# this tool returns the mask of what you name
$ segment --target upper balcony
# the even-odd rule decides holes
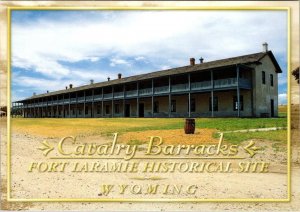
[[[170,86],[162,86],[146,88],[141,89],[137,90],[132,90],[123,92],[106,93],[98,95],[91,96],[91,95],[87,96],[83,96],[75,98],[54,100],[53,101],[43,102],[34,103],[26,105],[25,107],[31,108],[35,107],[56,106],[60,105],[69,104],[89,102],[107,100],[128,98],[137,97],[143,97],[155,95],[157,96],[161,95],[165,95],[171,93],[198,92],[204,92],[212,90],[220,90],[235,89],[239,85],[240,88],[249,89],[251,88],[251,83],[250,79],[240,78],[238,82],[236,78],[227,78],[223,79],[214,80],[212,84],[211,81],[192,82],[189,89],[189,83],[174,84]],[[15,106],[12,108],[21,108],[25,106]]]

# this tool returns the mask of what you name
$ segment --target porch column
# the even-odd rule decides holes
[[[103,91],[103,87],[102,90],[102,95],[101,108],[101,115],[102,119],[104,115],[104,104],[103,100],[104,96]]]
[[[169,75],[169,105],[168,109],[170,109],[168,111],[168,115],[170,119],[171,115],[171,78]]]
[[[190,76],[190,72],[188,75],[188,87],[189,91],[188,96],[188,115],[190,119],[191,116],[191,89]]]
[[[59,110],[58,101],[58,94],[57,97],[57,103],[56,101],[57,109],[57,119],[59,116],[58,108]]]
[[[139,117],[139,82],[137,82],[137,95],[138,93],[137,98],[137,109],[136,112],[137,110],[136,114],[137,113],[136,116],[137,117]]]
[[[125,87],[125,83],[123,86],[123,117],[125,117],[125,92],[126,88]]]
[[[71,100],[70,96],[71,97],[70,93],[69,92],[69,103],[68,107],[69,113],[69,119],[71,116],[71,106],[70,108]]]
[[[236,73],[237,87],[237,106],[238,112],[237,116],[240,117],[240,96],[239,81],[239,66],[237,65],[236,69]]]
[[[214,84],[213,75],[213,71],[212,70],[210,71],[211,75],[211,87],[212,85],[211,92],[211,117],[214,117]]]
[[[152,103],[152,117],[154,117],[154,79],[152,79],[152,100],[151,105]]]
[[[63,98],[62,109],[62,113],[64,119],[65,117],[65,105],[64,98],[65,100],[64,96],[65,96],[63,93]]]
[[[51,96],[51,103],[52,101],[51,108],[51,117],[53,117],[53,96]]]
[[[112,107],[111,116],[113,119],[114,115],[114,88],[112,85]]]
[[[94,115],[94,89],[92,89],[92,103],[91,116],[93,119]]]
[[[42,103],[41,108],[41,118],[43,118],[43,98],[41,102]]]
[[[78,94],[76,91],[76,101],[75,110],[76,114],[75,116],[77,119],[78,115]]]
[[[83,110],[85,111],[83,111],[84,115],[84,119],[86,116],[86,91],[84,91],[84,106]]]

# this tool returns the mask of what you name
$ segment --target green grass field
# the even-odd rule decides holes
[[[185,119],[179,118],[112,118],[97,118],[93,119],[87,118],[70,119],[66,118],[62,119],[52,118],[39,118],[33,119],[25,118],[12,118],[12,132],[14,130],[28,134],[50,137],[60,137],[72,135],[80,136],[99,135],[108,135],[115,132],[123,133],[130,132],[153,130],[183,129]],[[286,118],[196,118],[196,128],[206,128],[215,129],[218,131],[228,131],[244,129],[264,128],[271,127],[287,127],[287,122]],[[224,137],[226,141],[239,142],[246,139],[255,138],[267,139],[279,141],[286,141],[286,130],[276,130],[278,131],[264,132],[240,133],[227,133]]]

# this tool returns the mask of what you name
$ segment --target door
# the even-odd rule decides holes
[[[130,104],[125,104],[125,115],[123,116],[127,117],[130,117]]]
[[[144,117],[144,103],[140,103],[139,106],[139,117]]]
[[[274,117],[274,101],[275,100],[271,99],[271,117]]]

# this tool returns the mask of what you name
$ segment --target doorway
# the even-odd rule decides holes
[[[144,117],[144,103],[140,103],[139,106],[139,117]]]
[[[130,104],[125,104],[125,112],[124,116],[126,117],[130,117]]]
[[[271,99],[271,117],[274,117],[274,101],[275,100]]]

